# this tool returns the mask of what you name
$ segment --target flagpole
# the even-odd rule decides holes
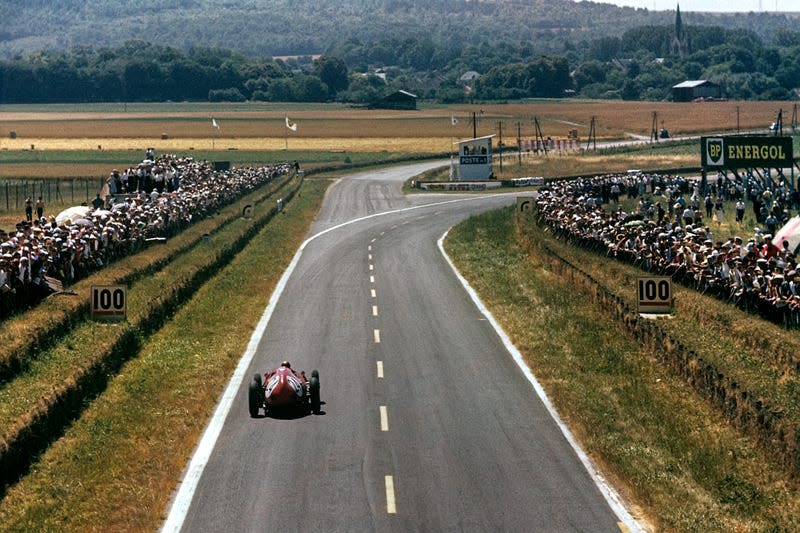
[[[288,130],[296,131],[297,127],[297,124],[289,120],[288,116],[286,116],[285,119],[285,151],[288,152]]]

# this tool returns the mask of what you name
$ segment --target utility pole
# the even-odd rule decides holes
[[[779,109],[776,118],[774,125],[774,136],[781,136],[783,133],[783,126],[782,109]]]
[[[472,116],[473,132],[473,139],[478,137],[477,136],[477,121],[476,114],[473,110]]]
[[[499,146],[498,148],[499,152],[500,172],[502,175],[503,169],[503,147],[502,126],[502,122],[498,122],[499,132]]]
[[[654,142],[652,141],[658,142],[658,134],[657,127],[658,123],[657,118],[657,113],[655,110],[652,114],[652,124],[651,129],[650,142]]]
[[[522,153],[521,147],[522,149],[521,140],[521,123],[517,121],[517,136],[518,158],[518,165],[521,166],[521,151]]]
[[[596,146],[596,116],[592,116],[591,118],[589,132],[587,141],[587,145],[586,149],[588,150],[591,144],[596,152],[597,147]]]
[[[544,152],[547,156],[547,144],[543,136],[538,119],[538,117],[534,117],[535,135],[536,140],[537,144],[537,153],[538,151],[538,145],[540,142]]]

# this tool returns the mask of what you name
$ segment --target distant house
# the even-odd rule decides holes
[[[463,84],[471,84],[481,76],[477,71],[471,70],[466,72],[459,77],[459,81]]]
[[[388,95],[377,101],[370,104],[369,108],[386,109],[411,110],[416,110],[416,102],[417,96],[404,90],[399,90]]]
[[[672,87],[672,91],[673,101],[678,102],[689,102],[698,99],[722,99],[721,87],[717,84],[707,80],[687,80]]]
[[[374,70],[374,75],[378,77],[384,81],[386,81],[387,77],[387,69],[383,67]]]

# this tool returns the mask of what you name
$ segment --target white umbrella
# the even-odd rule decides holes
[[[773,244],[782,250],[784,240],[789,241],[789,250],[794,253],[800,245],[800,216],[795,216],[790,219],[782,228],[777,231],[772,240]]]
[[[81,218],[85,218],[91,212],[91,208],[87,206],[76,206],[65,209],[56,216],[56,224],[61,225],[67,220],[73,220]]]

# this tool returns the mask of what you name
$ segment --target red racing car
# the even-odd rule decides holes
[[[249,413],[251,417],[258,417],[260,409],[264,409],[265,416],[271,411],[282,410],[299,409],[316,414],[320,412],[320,385],[319,374],[317,370],[313,370],[309,381],[304,372],[298,373],[292,370],[288,361],[284,361],[277,369],[263,375],[256,373],[249,386],[248,399]]]

